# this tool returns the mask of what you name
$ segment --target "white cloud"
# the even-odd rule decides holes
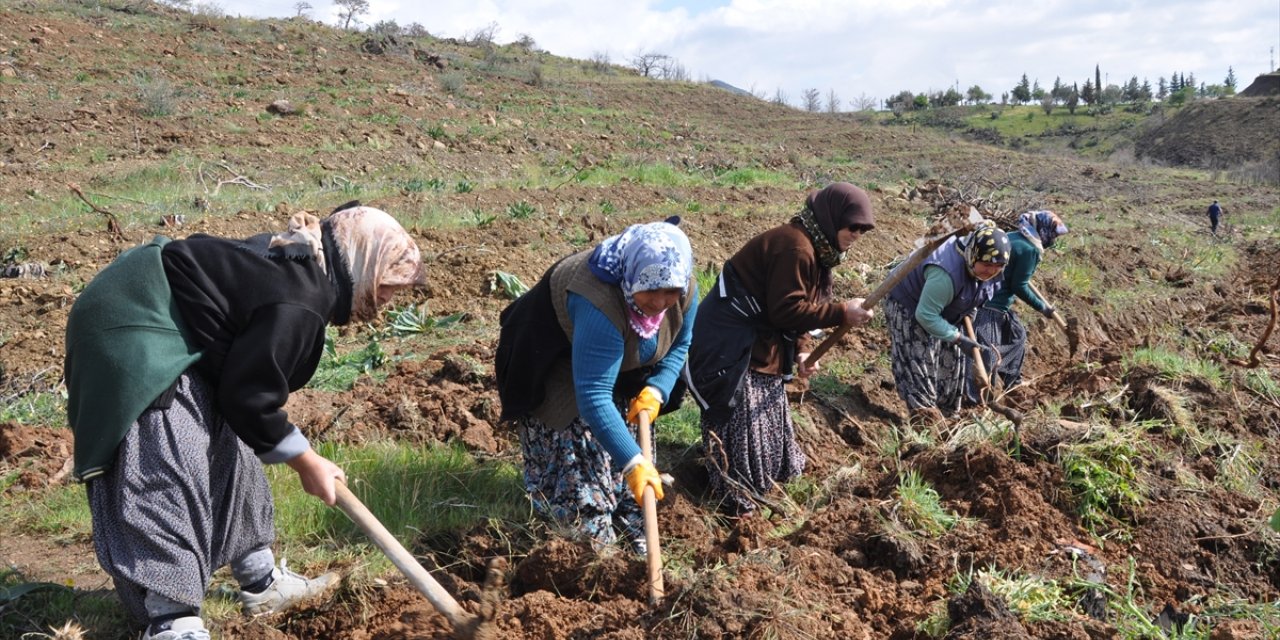
[[[865,94],[881,99],[904,89],[919,92],[959,85],[961,92],[976,84],[997,96],[1013,87],[1024,73],[1048,88],[1058,76],[1066,83],[1090,80],[1096,63],[1114,84],[1133,76],[1153,82],[1178,71],[1208,83],[1220,83],[1231,66],[1242,87],[1269,68],[1270,47],[1280,48],[1280,4],[1273,0],[994,0],[674,0],[567,2],[560,0],[444,0],[431,3],[371,0],[371,12],[360,19],[366,24],[392,19],[403,25],[419,22],[431,33],[444,37],[463,37],[491,24],[498,24],[497,40],[507,43],[526,33],[551,53],[584,59],[604,51],[620,64],[639,51],[658,52],[675,57],[696,78],[717,79],[770,94],[779,88],[795,101],[806,88],[832,89],[846,100]],[[234,15],[283,17],[295,14],[293,0],[224,0],[218,4]],[[337,8],[322,0],[315,1],[311,16],[335,23]]]

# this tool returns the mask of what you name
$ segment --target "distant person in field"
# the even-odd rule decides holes
[[[71,309],[66,330],[65,374],[68,392],[68,421],[74,433],[74,475],[86,484],[97,556],[129,613],[147,625],[143,640],[209,640],[199,612],[213,572],[229,563],[245,614],[274,613],[321,594],[338,582],[336,573],[309,579],[276,564],[271,548],[275,538],[273,501],[263,464],[287,463],[297,474],[304,491],[333,506],[336,481],[345,479],[342,469],[316,452],[283,410],[290,394],[309,382],[324,352],[326,326],[371,320],[396,292],[425,282],[420,253],[411,236],[387,213],[351,202],[322,221],[307,213],[294,215],[286,232],[233,240],[199,234],[177,241],[162,236],[123,253],[88,284]]]
[[[1008,234],[1010,249],[1010,258],[999,279],[1001,286],[990,300],[977,310],[974,322],[975,333],[979,342],[992,348],[983,351],[982,357],[994,384],[997,372],[1005,389],[1019,384],[1026,351],[1027,331],[1012,307],[1015,296],[1033,309],[1047,318],[1052,318],[1055,310],[1032,290],[1030,282],[1044,256],[1045,250],[1053,246],[1059,236],[1068,233],[1068,229],[1056,213],[1049,211],[1031,211],[1019,216],[1017,231]],[[964,360],[967,401],[975,404],[979,401],[976,383],[968,360]]]
[[[796,374],[806,379],[818,369],[818,362],[809,360],[810,339],[807,332],[818,328],[866,324],[873,314],[861,307],[862,300],[832,301],[833,271],[856,240],[876,226],[870,199],[864,191],[849,183],[836,183],[808,195],[804,208],[788,222],[755,236],[724,264],[715,286],[699,307],[686,373],[691,393],[702,410],[701,424],[711,491],[721,500],[724,512],[736,516],[750,516],[757,506],[751,494],[765,495],[777,484],[801,475],[807,460],[796,439],[784,385]]]
[[[960,328],[963,318],[991,300],[1001,285],[997,278],[1010,260],[1010,243],[1007,234],[985,219],[971,232],[960,238],[950,238],[893,288],[884,301],[886,319],[890,332],[892,371],[899,395],[906,404],[912,417],[928,424],[938,423],[959,408],[962,394],[963,367],[957,359],[971,356],[974,348],[987,348],[968,338]]]
[[[1214,200],[1208,208],[1207,212],[1210,222],[1212,235],[1217,235],[1221,215],[1223,211],[1218,201]]]
[[[676,220],[632,225],[593,248],[565,257],[550,268],[535,286],[502,311],[495,367],[503,420],[515,422],[524,458],[524,483],[536,512],[556,522],[575,529],[599,550],[616,543],[620,534],[640,554],[647,553],[641,507],[644,488],[651,487],[660,501],[664,490],[656,466],[643,455],[636,436],[641,412],[648,412],[651,430],[660,414],[675,409],[684,391],[676,385],[687,354],[698,300],[690,243]]]

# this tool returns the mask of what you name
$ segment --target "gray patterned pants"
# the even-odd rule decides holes
[[[920,408],[935,407],[947,416],[959,409],[964,369],[958,346],[944,343],[927,333],[914,317],[914,311],[889,298],[883,300],[891,342],[891,366],[898,393],[911,412]]]
[[[114,466],[104,475],[89,481],[87,489],[93,524],[93,538],[99,562],[114,581],[118,595],[134,618],[145,621],[149,618],[145,603],[148,591],[198,611],[215,569],[270,547],[274,540],[273,502],[262,464],[217,412],[213,392],[196,373],[188,372],[180,378],[174,403],[166,409],[148,409],[135,422],[118,449]]]

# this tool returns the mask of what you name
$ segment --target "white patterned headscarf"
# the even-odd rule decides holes
[[[596,277],[605,282],[619,285],[626,300],[632,327],[643,338],[649,338],[656,333],[665,312],[652,316],[645,316],[634,302],[634,294],[638,292],[675,288],[686,290],[692,273],[693,263],[691,247],[688,238],[677,226],[678,218],[673,222],[662,222],[632,225],[619,234],[605,239],[594,251],[589,261],[589,266]]]

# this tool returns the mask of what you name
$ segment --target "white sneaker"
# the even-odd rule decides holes
[[[279,567],[272,570],[273,583],[261,593],[242,591],[240,597],[244,614],[257,615],[280,612],[303,601],[323,594],[338,583],[339,577],[337,573],[332,572],[310,579],[288,570],[286,566],[286,561],[282,560]]]
[[[211,636],[204,626],[201,618],[197,616],[189,616],[175,619],[169,629],[154,635],[151,634],[149,625],[141,640],[210,640]]]

